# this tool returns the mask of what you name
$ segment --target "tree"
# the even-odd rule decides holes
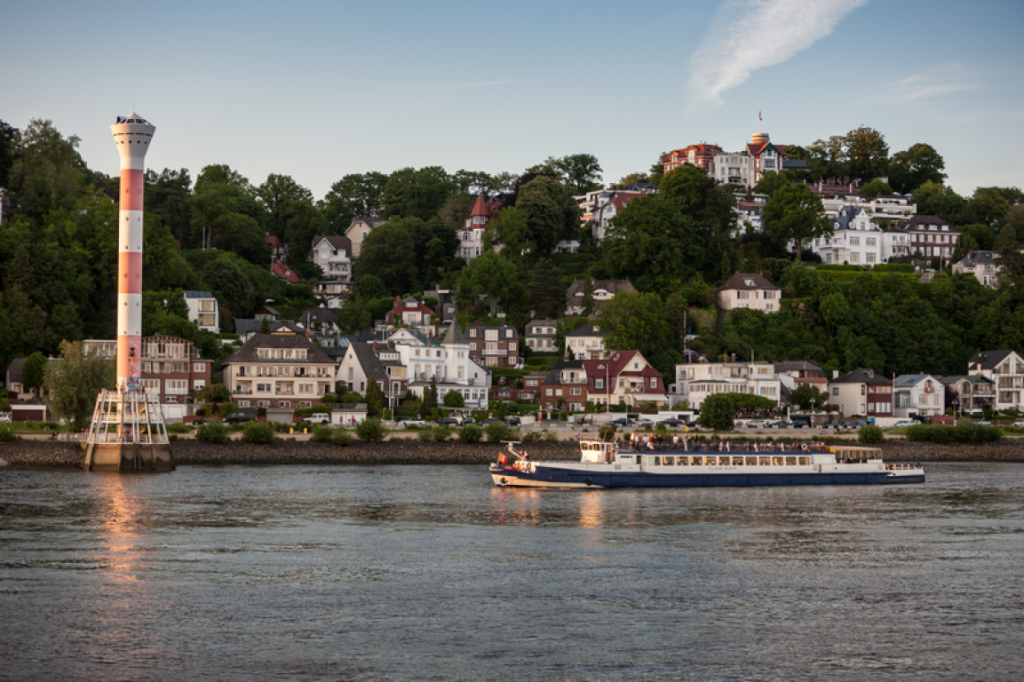
[[[421,408],[423,414],[428,415],[432,414],[438,407],[438,396],[437,381],[436,375],[431,378],[430,384],[424,390]]]
[[[704,254],[700,238],[694,226],[692,217],[683,213],[676,204],[660,193],[645,196],[629,203],[622,212],[613,219],[604,244],[605,261],[614,277],[626,277],[641,290],[665,293],[675,290],[697,273]]]
[[[274,174],[270,174],[264,183],[255,189],[255,195],[264,208],[263,224],[267,234],[277,236],[287,243],[293,255],[304,259],[312,247],[312,240],[316,233],[322,233],[327,223],[315,208],[311,191],[294,181],[290,176]]]
[[[913,192],[912,202],[917,205],[917,211],[919,215],[936,215],[956,227],[972,221],[966,219],[967,200],[958,194],[950,187],[944,186],[940,183],[926,181]]]
[[[528,230],[527,241],[529,250],[536,255],[547,254],[554,250],[559,240],[573,238],[579,226],[579,208],[570,191],[554,178],[541,175],[520,187],[515,206],[526,213]]]
[[[1010,205],[999,188],[993,187],[977,188],[973,196],[967,203],[967,210],[971,215],[974,221],[984,224],[997,231],[1001,228],[1010,210]]]
[[[176,171],[165,168],[158,176],[154,170],[147,170],[145,176],[145,213],[159,216],[162,222],[170,231],[176,242],[184,248],[191,248],[197,245],[191,242],[191,208],[188,201],[191,190],[191,179],[187,168]]]
[[[831,223],[824,217],[824,209],[820,198],[806,185],[800,184],[780,189],[773,200],[767,204],[764,210],[765,230],[771,240],[784,249],[792,241],[796,242],[795,252],[798,259],[805,241],[826,236],[830,237],[832,233]]]
[[[366,395],[367,412],[369,417],[375,418],[380,416],[385,403],[385,397],[383,392],[375,377],[371,376],[367,384]]]
[[[549,259],[543,258],[537,262],[527,293],[529,303],[538,317],[557,317],[565,308],[565,289],[562,285],[556,268]]]
[[[861,188],[861,195],[868,199],[873,199],[881,195],[891,195],[893,191],[892,187],[888,184],[880,179],[876,179],[863,185]]]
[[[12,192],[19,212],[33,222],[39,222],[46,214],[60,209],[72,210],[88,188],[86,178],[87,170],[77,151],[80,140],[77,136],[63,137],[50,120],[31,119],[24,133],[15,133],[14,140],[15,155],[8,174],[9,188]]]
[[[813,385],[804,383],[794,390],[792,394],[792,403],[796,405],[802,410],[819,409],[824,407],[828,401],[828,396],[826,392],[820,390]]]
[[[487,231],[493,235],[490,241],[504,246],[504,255],[513,263],[521,264],[524,254],[530,250],[530,234],[529,217],[525,209],[512,206],[501,210],[498,215],[487,227]]]
[[[333,184],[322,202],[321,210],[325,217],[328,234],[340,234],[345,231],[356,217],[380,216],[383,208],[383,189],[388,179],[387,175],[377,172],[369,172],[361,174],[349,174]]]
[[[941,155],[930,145],[922,143],[916,143],[906,150],[896,153],[890,161],[888,179],[893,189],[902,194],[909,194],[925,183],[929,182],[941,184],[947,176],[944,172],[944,161]]]
[[[460,391],[454,390],[450,390],[444,395],[443,402],[444,406],[448,408],[461,408],[465,407],[464,398]]]
[[[417,169],[409,167],[395,171],[388,179],[384,186],[382,198],[384,206],[384,214],[389,217],[417,217],[427,222],[437,216],[445,203],[455,192],[455,185],[451,177],[439,165]]]
[[[0,187],[8,187],[8,176],[14,160],[14,149],[15,135],[19,131],[0,119]]]
[[[690,218],[692,229],[703,252],[703,263],[699,266],[705,279],[710,280],[715,278],[724,253],[735,250],[736,246],[732,234],[736,226],[736,222],[731,191],[724,186],[719,186],[701,170],[692,166],[683,166],[671,171],[663,177],[658,192],[677,207],[683,216]]]
[[[558,162],[558,168],[563,179],[563,183],[577,196],[601,188],[602,169],[596,157],[589,154],[575,154],[563,157]]]
[[[60,345],[61,360],[49,365],[44,383],[48,396],[49,406],[59,418],[68,419],[74,432],[83,429],[95,406],[96,397],[101,389],[114,389],[114,369],[112,361],[93,353],[86,353],[81,343],[64,341]]]
[[[844,148],[849,166],[849,176],[867,182],[873,179],[887,176],[889,163],[889,149],[882,134],[873,129],[862,126],[848,133],[844,141]]]
[[[370,232],[364,240],[355,270],[356,280],[369,274],[377,277],[389,293],[400,295],[418,289],[418,269],[416,264],[415,241],[406,221],[396,218],[379,226]]]
[[[606,348],[612,350],[638,350],[647,358],[651,358],[658,353],[672,347],[671,331],[664,313],[664,307],[661,297],[655,293],[630,292],[618,294],[602,306],[597,315],[597,326],[607,332],[604,340]]]
[[[43,354],[37,351],[28,356],[23,364],[22,375],[22,384],[27,389],[35,389],[42,388],[44,384],[46,372],[49,362]]]
[[[733,403],[732,395],[727,393],[721,393],[708,396],[701,405],[698,423],[701,427],[710,428],[716,431],[727,431],[734,428],[734,417],[736,408]]]
[[[482,295],[488,297],[491,317],[497,314],[499,302],[506,313],[519,308],[522,296],[522,284],[515,268],[505,257],[489,250],[473,260],[463,269],[459,280],[460,296],[463,300],[473,300]]]

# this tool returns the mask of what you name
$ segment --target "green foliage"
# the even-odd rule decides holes
[[[795,253],[800,255],[803,242],[822,237],[830,237],[832,233],[831,223],[824,217],[824,210],[821,200],[807,185],[797,184],[781,188],[764,209],[765,232],[778,248],[785,249],[791,240],[796,242]]]
[[[242,425],[243,439],[250,444],[271,444],[275,441],[274,430],[270,424],[265,422],[249,421]]]
[[[460,391],[454,390],[450,390],[444,396],[443,401],[443,405],[448,408],[463,408],[465,405],[464,398]]]
[[[482,428],[472,424],[461,426],[458,432],[458,438],[461,443],[468,444],[475,444],[480,442],[484,433]]]
[[[892,187],[887,183],[880,179],[876,179],[863,185],[861,188],[861,195],[868,199],[872,199],[884,195],[892,195],[893,191]]]
[[[727,431],[734,428],[734,417],[736,410],[734,399],[737,394],[722,393],[708,396],[701,406],[698,420],[698,424],[705,428],[710,428],[716,431]]]
[[[858,441],[865,444],[876,444],[884,442],[885,438],[883,430],[875,425],[869,424],[861,427],[858,431]]]
[[[26,358],[22,370],[22,382],[25,388],[33,389],[42,387],[44,383],[48,361],[46,357],[40,352],[36,352]]]
[[[311,429],[311,440],[315,442],[326,442],[330,441],[333,434],[333,429],[328,425],[314,425]]]
[[[367,385],[366,396],[367,411],[370,418],[379,418],[385,402],[385,397],[383,392],[375,377],[371,376]]]
[[[353,438],[352,434],[343,428],[336,428],[331,435],[331,442],[342,447],[346,447],[351,444]]]
[[[218,421],[211,421],[202,425],[196,433],[197,440],[214,444],[222,444],[228,442],[230,434],[230,429],[225,425]]]
[[[579,208],[573,197],[573,193],[557,180],[546,176],[539,176],[522,186],[519,190],[515,207],[525,212],[527,227],[526,242],[532,254],[546,254],[553,251],[559,240],[573,238],[579,225]]]
[[[516,430],[511,427],[507,424],[503,422],[494,422],[486,425],[484,428],[488,441],[494,443],[513,439],[516,435]]]
[[[970,419],[962,419],[954,426],[935,424],[915,424],[906,430],[907,441],[939,443],[982,443],[997,442],[1002,438],[1002,434],[998,427],[992,426],[979,426]]]
[[[607,424],[599,427],[598,434],[601,441],[610,441],[614,439],[617,431],[617,425],[611,424]]]
[[[355,428],[356,435],[362,440],[373,443],[382,443],[385,439],[387,431],[380,419],[376,418],[369,418],[357,424]]]
[[[933,147],[927,144],[918,143],[913,145],[905,151],[895,153],[890,161],[889,176],[889,181],[895,191],[904,194],[912,192],[926,182],[941,183],[946,178],[944,160]]]
[[[224,383],[211,383],[199,391],[196,397],[198,402],[227,403],[231,401],[231,395],[230,390]]]
[[[10,423],[3,422],[5,423],[0,423],[0,443],[7,443],[20,438],[14,431]]]
[[[83,429],[94,408],[97,396],[102,388],[112,389],[114,385],[114,370],[112,361],[94,354],[86,354],[80,342],[65,342],[60,344],[61,361],[49,365],[44,383],[50,407],[58,417],[68,420],[75,431]]]
[[[168,433],[188,433],[192,431],[193,427],[187,424],[181,423],[173,423],[166,426]]]
[[[655,293],[628,292],[619,294],[602,306],[597,317],[597,325],[603,330],[608,330],[604,340],[607,348],[613,350],[638,350],[648,359],[671,345],[670,330],[661,297]]]

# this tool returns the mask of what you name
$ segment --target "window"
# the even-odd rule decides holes
[[[595,389],[603,389],[604,387],[604,379],[600,378],[596,378],[598,379],[595,379]]]

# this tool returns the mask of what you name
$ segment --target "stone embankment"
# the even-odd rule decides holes
[[[219,446],[192,440],[181,440],[172,444],[172,451],[177,465],[226,465],[331,464],[386,464],[409,465],[432,464],[486,464],[496,460],[499,445],[491,443],[469,445],[456,442],[431,442],[396,440],[378,444],[356,442],[346,447],[317,442],[283,440],[271,445],[252,445],[237,440]],[[890,441],[881,445],[886,460],[895,462],[980,461],[1024,462],[1024,439],[1008,439],[999,443],[980,445],[943,445]],[[84,458],[83,449],[75,443],[29,440],[20,440],[0,445],[0,465],[39,468],[80,468]],[[534,460],[577,460],[578,456],[575,443],[569,442],[549,443],[523,444]]]

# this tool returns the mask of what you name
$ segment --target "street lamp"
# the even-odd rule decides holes
[[[956,418],[958,410],[959,402],[957,398],[953,398],[951,402],[954,412],[954,417]]]

